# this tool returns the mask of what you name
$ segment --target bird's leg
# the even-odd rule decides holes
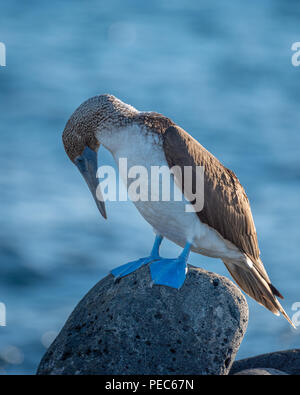
[[[191,243],[187,243],[179,257],[175,259],[168,259],[162,258],[151,263],[150,265],[150,269],[152,280],[152,284],[166,285],[167,286],[179,289],[183,284],[185,280],[187,271],[187,263],[191,247]]]
[[[152,257],[156,259],[160,259],[159,250],[160,250],[160,246],[162,242],[163,238],[161,235],[157,235],[155,239],[153,247],[151,252],[150,257]]]
[[[155,239],[153,247],[151,253],[148,257],[138,259],[138,260],[127,263],[111,271],[116,280],[129,274],[135,271],[144,265],[159,259],[161,259],[159,252],[160,246],[163,239],[162,235],[157,235]]]

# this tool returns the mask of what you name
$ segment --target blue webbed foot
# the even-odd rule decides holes
[[[150,269],[152,280],[152,284],[164,285],[178,289],[182,286],[185,280],[187,271],[187,265],[188,257],[190,252],[191,244],[187,243],[184,249],[179,257],[175,259],[166,259],[162,258],[150,264]]]
[[[185,280],[187,271],[187,264],[186,260],[179,258],[173,259],[161,259],[150,264],[150,269],[152,280],[152,284],[164,285],[178,289],[182,286]]]
[[[187,262],[191,246],[191,244],[187,243],[183,251],[179,257],[175,259],[167,259],[159,257],[159,248],[162,241],[162,236],[158,235],[156,237],[154,245],[150,256],[127,263],[111,271],[111,273],[115,278],[117,280],[137,270],[144,265],[150,264],[150,269],[152,281],[152,284],[164,285],[178,289],[182,286],[185,280],[187,271]]]
[[[151,262],[155,261],[156,259],[160,259],[159,254],[159,250],[163,237],[157,234],[150,256],[143,258],[141,258],[135,261],[127,263],[111,271],[111,274],[116,277],[116,280],[129,274],[137,270],[144,265],[148,264]]]
[[[135,261],[129,262],[112,270],[111,273],[115,278],[116,276],[116,280],[129,274],[137,270],[144,265],[154,261],[156,257],[148,256],[150,257],[141,258]]]

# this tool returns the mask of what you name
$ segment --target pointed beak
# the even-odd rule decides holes
[[[88,147],[86,147],[81,156],[77,157],[74,162],[81,173],[87,184],[92,194],[98,208],[102,216],[107,219],[106,211],[101,190],[97,176],[98,165],[97,160],[97,153]]]

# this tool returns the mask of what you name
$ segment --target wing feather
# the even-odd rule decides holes
[[[261,260],[256,231],[248,198],[238,179],[232,171],[225,167],[198,142],[182,129],[177,126],[169,126],[163,134],[163,143],[165,154],[169,167],[179,166],[181,170],[181,179],[176,179],[176,171],[174,174],[176,183],[181,187],[186,199],[190,195],[184,191],[184,166],[191,166],[193,170],[192,185],[194,194],[197,174],[196,166],[204,166],[204,206],[202,211],[197,212],[199,219],[204,223],[215,229],[225,239],[230,241],[250,258],[254,266],[250,269],[244,269],[229,261],[223,260],[233,277],[245,292],[274,313],[278,315],[280,311],[293,327],[293,324],[275,296],[283,298],[281,294],[272,284]]]
[[[177,126],[170,126],[163,134],[163,145],[166,157],[169,167],[178,166],[182,169],[182,178],[184,177],[183,166],[192,166],[193,170],[193,178],[192,183],[195,184],[196,170],[196,166],[204,166],[204,206],[203,210],[197,213],[199,219],[219,232],[224,239],[228,240],[249,256],[254,262],[258,261],[260,254],[257,237],[256,229],[254,223],[248,198],[243,188],[238,179],[232,171],[225,167],[209,152],[197,141],[181,128]],[[184,186],[184,180],[177,180],[180,186]],[[262,270],[265,276],[267,276],[262,264]],[[182,192],[186,195],[185,191]]]

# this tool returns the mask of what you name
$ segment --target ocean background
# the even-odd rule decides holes
[[[83,180],[64,152],[61,137],[65,124],[76,107],[89,97],[103,93],[110,93],[141,110],[153,110],[168,116],[185,129],[238,175],[249,196],[258,233],[263,260],[273,282],[285,296],[283,306],[292,317],[292,304],[300,301],[299,277],[300,213],[299,207],[300,185],[300,68],[292,65],[292,44],[300,40],[300,1],[258,0],[244,2],[233,0],[227,2],[213,1],[152,0],[146,3],[138,0],[40,1],[0,0],[0,41],[7,45],[7,66],[0,69],[0,300],[7,307],[7,327],[0,327],[0,374],[34,374],[45,351],[76,305],[89,289],[114,267],[147,254],[153,243],[153,231],[130,202],[107,203],[108,221],[101,217]],[[300,330],[292,330],[284,319],[276,317],[248,298],[250,313],[249,327],[237,357],[243,358],[277,350],[300,347]],[[190,263],[229,277],[221,261],[191,254]],[[169,242],[163,242],[162,254],[171,258],[181,249]],[[114,164],[110,154],[101,148],[100,164]]]

